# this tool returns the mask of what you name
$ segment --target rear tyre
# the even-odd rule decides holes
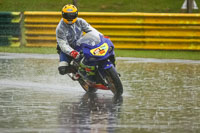
[[[119,96],[123,94],[123,87],[120,79],[118,75],[118,74],[112,66],[111,68],[107,69],[106,72],[106,82],[108,85],[108,86],[116,97],[116,95]]]
[[[87,92],[93,93],[97,91],[97,89],[89,86],[83,79],[79,79],[79,81],[78,81],[82,88]]]

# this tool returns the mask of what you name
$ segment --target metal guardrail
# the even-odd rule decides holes
[[[106,13],[84,12],[80,12],[78,16],[83,18],[95,28],[104,34],[110,36],[116,48],[123,49],[157,49],[180,50],[200,50],[200,14],[184,14],[150,13]],[[57,25],[61,18],[61,12],[24,12],[25,17],[26,39],[27,43],[26,46],[36,46],[55,47],[56,45],[55,30]]]
[[[9,46],[16,47],[20,46],[21,32],[21,28],[20,24],[22,17],[21,18],[21,13],[19,12],[0,12],[0,32],[1,30],[0,35],[0,46]]]

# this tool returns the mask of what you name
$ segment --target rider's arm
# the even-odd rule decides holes
[[[62,51],[63,52],[67,54],[67,55],[71,55],[69,54],[74,50],[69,44],[66,38],[64,33],[61,29],[57,28],[56,31],[56,36],[57,42]]]
[[[102,34],[94,28],[83,19],[81,19],[81,22],[82,30],[87,33],[92,31],[93,32],[98,34]]]

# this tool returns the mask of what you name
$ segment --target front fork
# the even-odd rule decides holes
[[[106,70],[112,68],[110,67],[114,67],[114,66],[111,62],[107,61],[103,61],[105,62],[101,62],[101,66],[98,67],[98,69],[97,76],[100,81],[103,85],[108,86],[108,84],[106,78]]]

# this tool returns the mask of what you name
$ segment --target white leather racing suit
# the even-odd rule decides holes
[[[99,32],[98,31],[88,24],[85,20],[81,18],[77,18],[77,21],[73,24],[66,24],[62,18],[58,25],[56,29],[56,35],[57,43],[62,51],[63,52],[68,55],[69,55],[71,51],[73,51],[76,45],[77,40],[83,35],[83,32],[85,32],[87,33],[91,31],[95,32]]]

